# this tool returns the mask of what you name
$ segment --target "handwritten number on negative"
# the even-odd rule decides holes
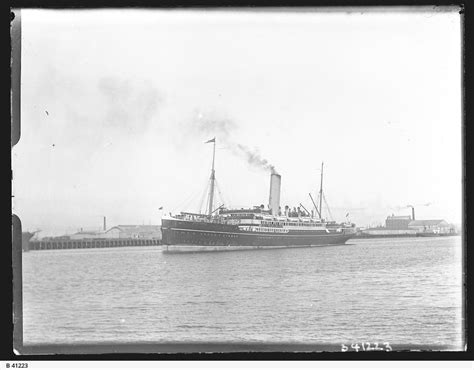
[[[373,342],[373,347],[372,347],[370,342],[361,342],[360,345],[356,342],[357,343],[351,343],[350,347],[350,348],[345,344],[341,344],[341,352],[345,352],[350,351],[350,349],[351,348],[357,352],[359,352],[359,348],[362,351],[385,351],[389,352],[393,350],[389,343],[387,342],[382,342],[385,347],[385,348],[380,347],[378,342]]]
[[[358,343],[352,343],[351,346],[351,348],[355,349],[357,353],[359,351],[360,345],[359,347]]]

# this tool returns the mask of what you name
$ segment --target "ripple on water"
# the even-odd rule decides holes
[[[240,341],[266,341],[338,343],[342,340],[387,341],[394,343],[411,343],[423,345],[462,346],[462,280],[461,239],[457,237],[447,238],[417,238],[375,240],[352,240],[349,245],[320,248],[304,248],[193,254],[166,255],[155,247],[81,250],[32,251],[23,255],[24,343],[74,343],[92,341]]]

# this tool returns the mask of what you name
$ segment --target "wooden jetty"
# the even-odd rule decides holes
[[[99,248],[128,247],[131,246],[147,246],[160,245],[162,240],[156,239],[132,238],[129,239],[121,238],[119,239],[87,239],[65,240],[31,240],[23,246],[23,251],[36,250],[72,249]]]

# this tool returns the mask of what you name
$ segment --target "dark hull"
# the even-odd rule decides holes
[[[237,226],[176,220],[165,220],[162,221],[162,243],[164,246],[164,251],[187,251],[230,250],[272,248],[322,246],[343,244],[354,235],[353,233],[335,232],[329,233],[318,231],[293,231],[287,234],[240,231]]]
[[[30,240],[34,235],[34,233],[28,232],[22,232],[22,250],[25,251],[29,251],[30,249]]]

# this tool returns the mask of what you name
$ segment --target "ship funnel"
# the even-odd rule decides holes
[[[277,173],[273,171],[272,171],[270,183],[269,207],[273,216],[278,216],[280,208],[280,198],[281,180],[281,176]]]

